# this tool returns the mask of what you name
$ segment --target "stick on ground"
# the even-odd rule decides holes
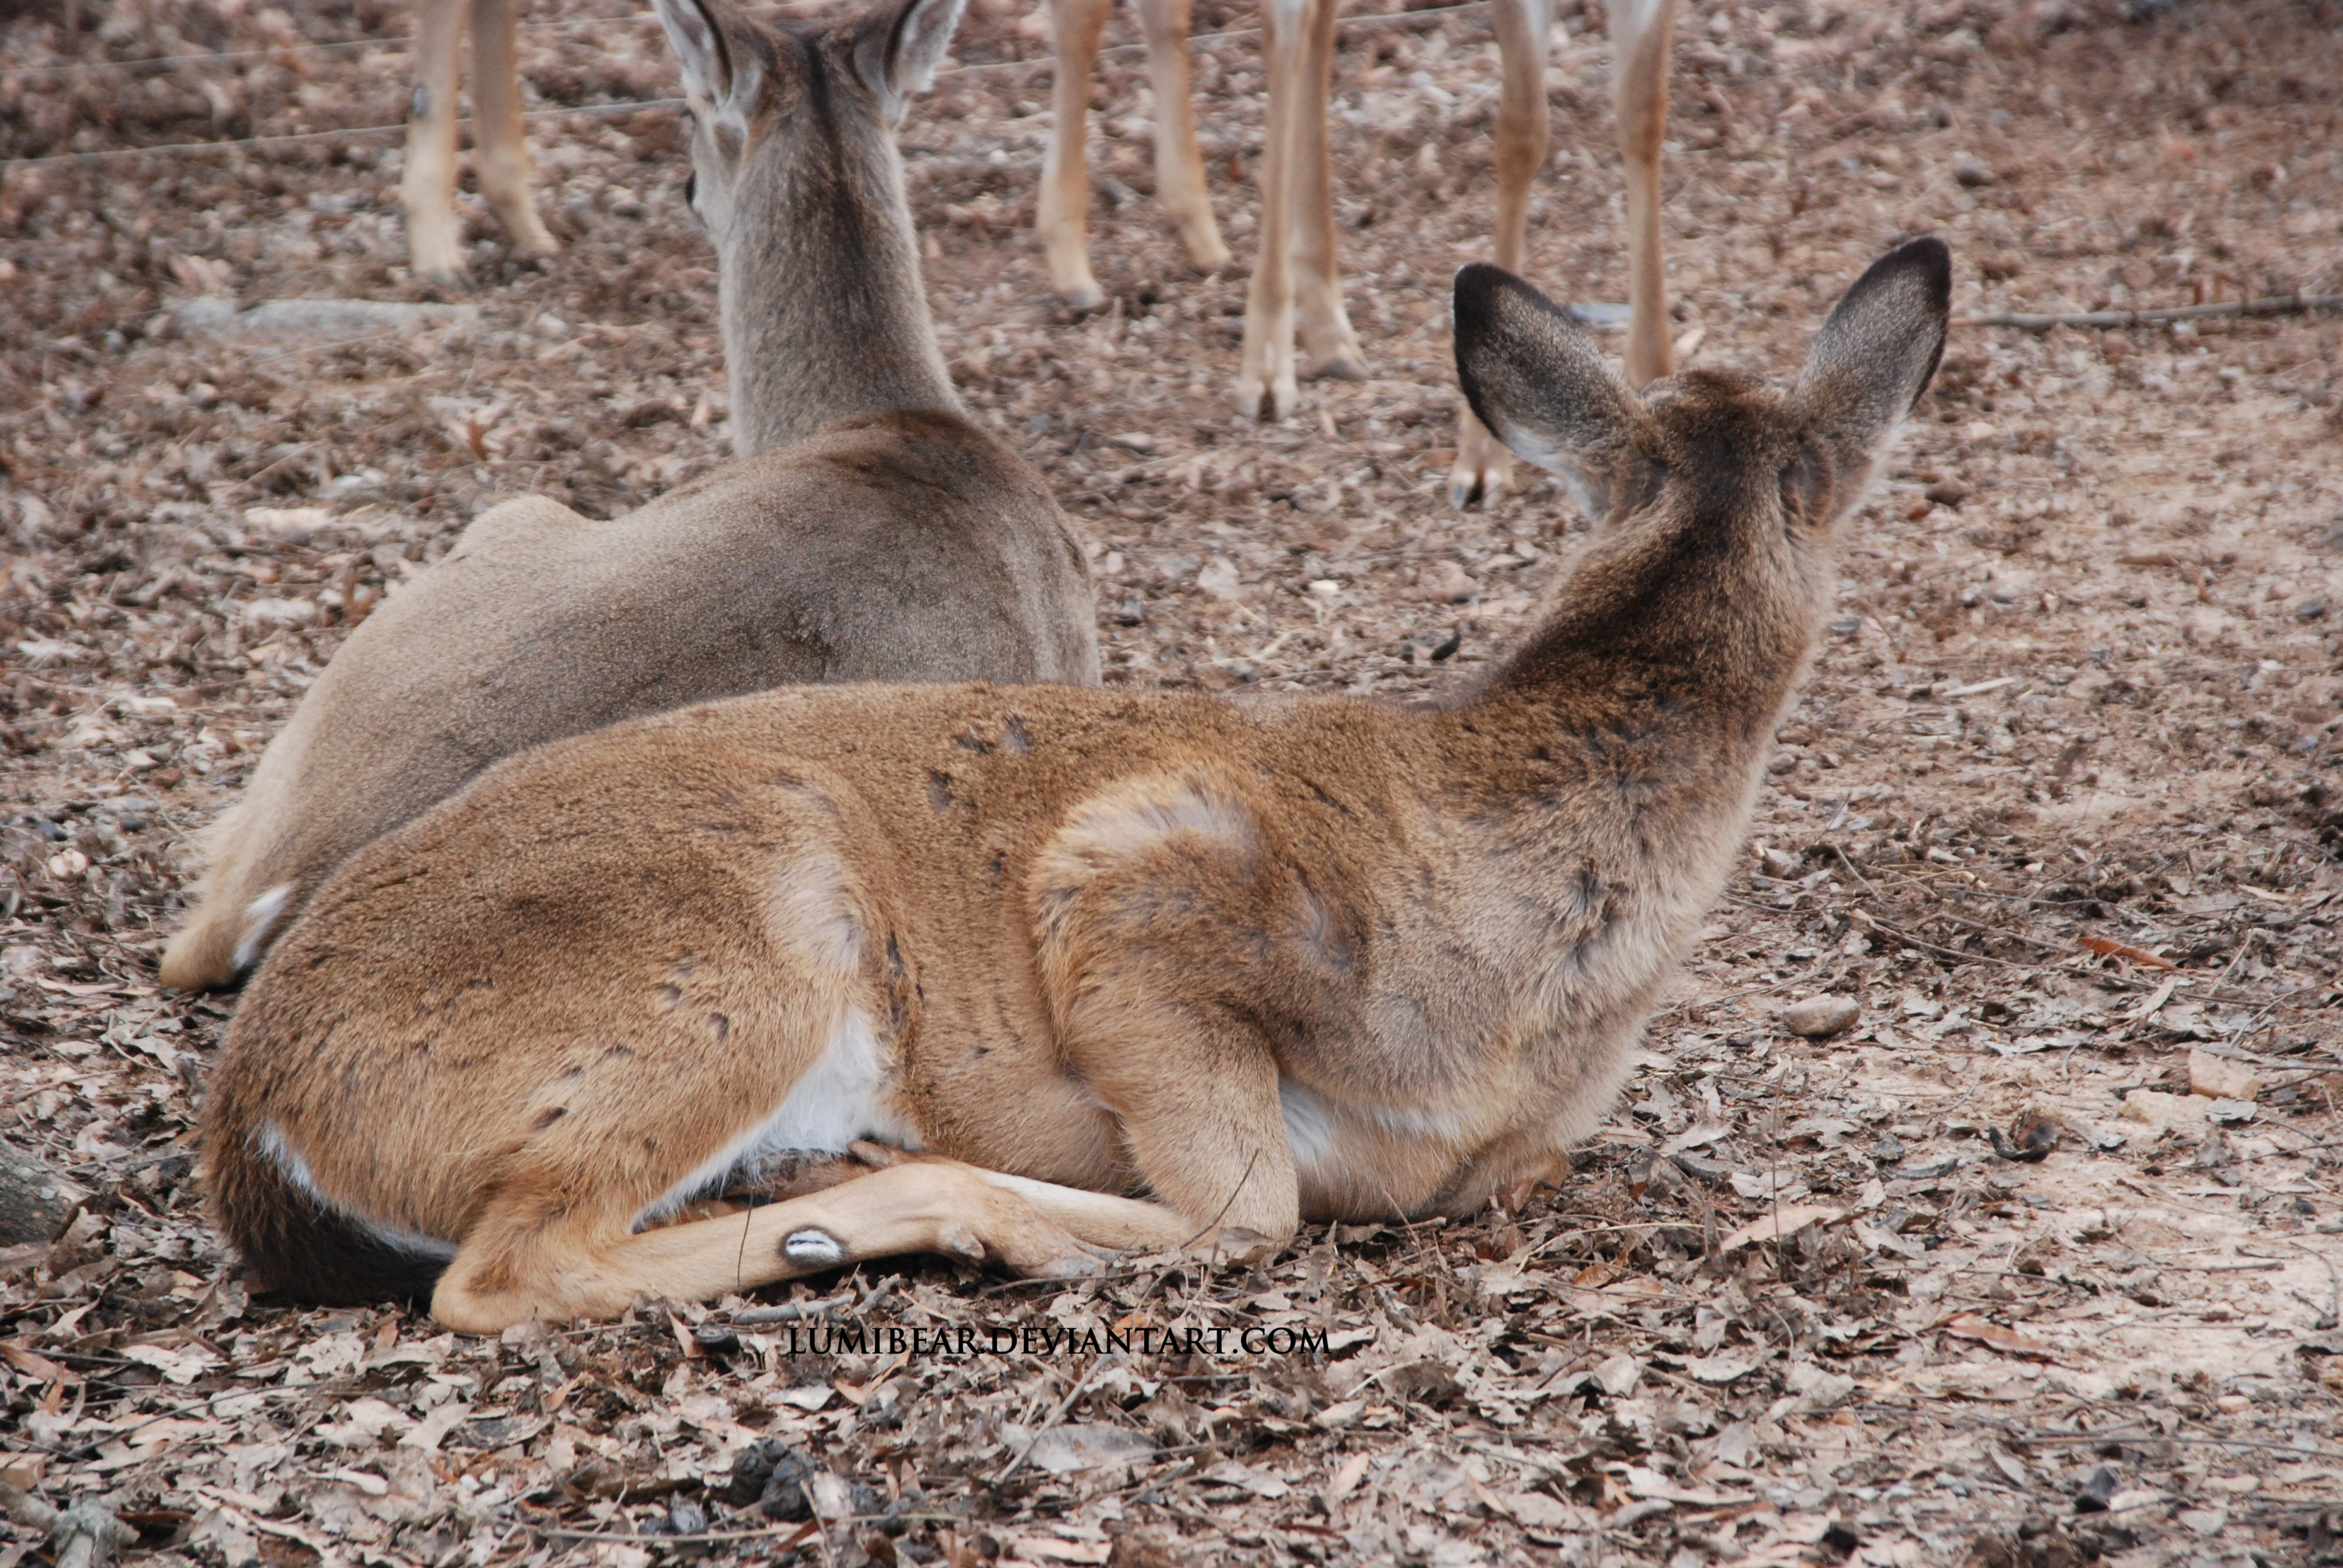
[[[1956,319],[1954,325],[1963,327],[2002,327],[2044,332],[2056,327],[2082,328],[2117,328],[2166,324],[2211,317],[2293,315],[2343,309],[2343,295],[2285,295],[2187,307],[2132,311],[2103,311],[2065,314],[1998,312]]]

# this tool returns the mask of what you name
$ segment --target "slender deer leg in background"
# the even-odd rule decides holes
[[[407,213],[411,268],[418,275],[447,280],[462,273],[460,229],[454,207],[459,55],[469,0],[417,0],[416,69],[402,194]]]
[[[1549,146],[1549,112],[1544,83],[1553,0],[1497,0],[1493,16],[1501,53],[1501,86],[1494,152],[1498,187],[1497,219],[1493,235],[1495,264],[1519,275],[1527,272],[1527,210],[1535,178],[1545,163]],[[1511,456],[1467,408],[1461,415],[1458,451],[1450,479],[1450,499],[1457,507],[1493,501],[1511,480]]]
[[[1201,270],[1211,272],[1226,265],[1232,256],[1220,236],[1210,203],[1202,161],[1198,150],[1191,81],[1190,35],[1192,0],[1137,0],[1136,6],[1145,36],[1151,88],[1155,104],[1155,159],[1158,199],[1172,216],[1191,261]]]
[[[1093,71],[1111,0],[1053,0],[1051,6],[1055,55],[1053,91],[1054,126],[1046,156],[1036,216],[1053,288],[1068,304],[1080,310],[1096,308],[1104,297],[1093,276],[1087,253],[1087,209],[1090,193],[1086,152],[1089,104]],[[1165,130],[1159,126],[1159,159]],[[1181,113],[1188,113],[1183,94]],[[1192,157],[1192,127],[1189,133]]]
[[[1610,0],[1614,96],[1619,144],[1625,168],[1631,319],[1624,373],[1635,387],[1671,374],[1674,368],[1662,249],[1660,174],[1666,116],[1671,39],[1676,0]]]
[[[1291,245],[1302,341],[1318,375],[1351,379],[1364,377],[1364,356],[1343,309],[1333,207],[1330,114],[1337,0],[1307,0],[1295,102],[1292,178],[1287,188],[1292,204]]]
[[[1262,53],[1269,94],[1262,152],[1258,166],[1259,223],[1258,248],[1247,301],[1238,390],[1239,417],[1249,420],[1260,417],[1266,396],[1270,417],[1282,420],[1297,400],[1292,236],[1298,116],[1311,112],[1302,89],[1304,38],[1312,0],[1262,0]]]
[[[476,170],[482,196],[499,217],[516,255],[528,259],[551,256],[560,248],[536,213],[530,189],[530,162],[522,122],[517,42],[518,0],[472,0],[473,80]]]

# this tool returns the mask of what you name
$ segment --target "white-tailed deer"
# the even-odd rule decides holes
[[[1295,331],[1322,375],[1358,377],[1364,359],[1343,307],[1337,266],[1328,116],[1336,0],[1263,0],[1263,57],[1270,95],[1259,180],[1262,207],[1259,251],[1251,282],[1238,389],[1239,410],[1250,419],[1266,407],[1282,419],[1297,397]],[[1659,219],[1659,179],[1675,0],[1609,0],[1618,138],[1626,173],[1632,320],[1626,373],[1638,387],[1672,370]],[[1090,84],[1111,0],[1051,0],[1055,50],[1054,127],[1045,163],[1037,218],[1054,288],[1070,303],[1087,309],[1102,299],[1087,257],[1087,128]],[[1493,23],[1503,62],[1494,153],[1499,191],[1493,250],[1496,265],[1518,272],[1526,263],[1529,194],[1549,150],[1544,79],[1553,0],[1494,0]],[[1138,0],[1158,118],[1155,133],[1158,190],[1196,266],[1209,271],[1229,259],[1209,206],[1189,89],[1189,0]],[[1494,495],[1511,471],[1503,447],[1466,412],[1450,490],[1457,505]]]
[[[229,984],[344,855],[447,796],[499,757],[628,717],[788,683],[921,679],[1097,682],[1095,609],[1084,554],[1038,473],[967,419],[948,378],[926,307],[892,126],[945,50],[962,0],[894,0],[836,19],[773,30],[720,0],[657,0],[693,105],[694,204],[719,251],[721,313],[739,460],[607,523],[539,498],[505,503],[473,521],[442,561],[383,603],[347,639],[260,762],[244,798],[214,830],[196,908],[163,960],[164,980],[186,989]]]
[[[451,280],[464,273],[460,226],[454,207],[460,51],[468,21],[472,45],[476,172],[482,196],[501,221],[517,256],[531,258],[553,256],[559,246],[536,212],[530,189],[530,164],[521,116],[517,40],[518,0],[417,0],[416,67],[401,194],[407,212],[411,267],[419,276]]]
[[[1520,644],[1477,684],[1437,704],[984,687],[802,688],[698,706],[560,742],[499,764],[463,793],[349,859],[273,950],[246,993],[208,1094],[203,1154],[214,1214],[261,1289],[331,1301],[430,1290],[433,1313],[458,1330],[615,1313],[639,1294],[699,1299],[903,1251],[936,1249],[1027,1270],[1082,1271],[1097,1249],[1289,1238],[1301,1220],[1459,1214],[1551,1171],[1610,1104],[1632,1047],[1737,852],[1772,741],[1834,597],[1834,533],[1937,363],[1947,318],[1949,254],[1929,237],[1875,262],[1834,310],[1792,390],[1701,373],[1634,392],[1561,311],[1510,273],[1469,266],[1454,289],[1458,369],[1473,407],[1519,455],[1566,476],[1604,520]],[[712,1201],[786,1152],[844,1151],[868,1138],[915,1153],[818,1193],[730,1210]]]

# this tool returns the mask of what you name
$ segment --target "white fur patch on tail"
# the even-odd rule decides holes
[[[245,910],[245,930],[234,952],[235,968],[240,971],[252,966],[273,927],[281,915],[296,885],[288,880],[273,887],[250,902]]]

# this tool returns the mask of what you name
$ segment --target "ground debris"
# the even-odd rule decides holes
[[[1851,1563],[1869,1568],[2315,1561],[2343,1531],[2341,1029],[2343,669],[2338,323],[2314,315],[2214,317],[2140,329],[1957,330],[1902,455],[1847,526],[1839,598],[1759,800],[1750,847],[1612,1107],[1558,1181],[1461,1222],[1318,1227],[1258,1267],[1138,1261],[1071,1290],[906,1259],[758,1301],[640,1305],[622,1322],[459,1340],[412,1312],[255,1308],[202,1221],[193,1139],[205,1070],[234,1003],[162,993],[152,965],[185,900],[186,844],[230,798],[344,635],[497,496],[532,491],[608,517],[711,467],[730,450],[711,261],[686,211],[675,114],[672,67],[649,17],[536,0],[523,38],[534,103],[598,110],[531,120],[557,261],[520,267],[476,214],[475,289],[455,298],[405,275],[397,136],[0,172],[0,1135],[60,1178],[55,1221],[0,1250],[0,1476],[39,1501],[108,1511],[140,1562],[644,1567],[670,1558],[861,1563]],[[1049,99],[1046,48],[1011,5],[973,0],[953,62],[906,123],[906,167],[947,361],[969,407],[1041,468],[1091,540],[1111,685],[1435,695],[1483,669],[1570,556],[1584,524],[1534,470],[1487,511],[1446,509],[1457,407],[1445,312],[1450,273],[1487,248],[1494,58],[1484,13],[1444,10],[1343,29],[1333,138],[1347,291],[1372,378],[1309,384],[1296,423],[1240,429],[1227,417],[1246,277],[1191,275],[1151,200],[1099,203],[1093,248],[1109,307],[1078,319],[1051,300],[1029,231]],[[2343,229],[2343,37],[2324,1],[1814,4],[1694,7],[1680,20],[1664,222],[1688,369],[1789,375],[1837,289],[1899,232],[1946,234],[1966,316],[2152,309],[2324,292]],[[0,23],[0,156],[397,124],[406,93],[406,10],[117,0]],[[1547,77],[1556,150],[1533,199],[1530,274],[1562,299],[1625,297],[1601,7],[1565,0]],[[1244,256],[1263,89],[1253,36],[1196,45],[1214,200]],[[1152,188],[1142,57],[1104,62],[1097,171],[1128,195]],[[226,340],[203,326],[310,310],[299,335]],[[1785,1031],[1802,998],[1854,1009],[1832,1031]],[[1205,0],[1199,32],[1254,28],[1253,9]],[[0,1566],[50,1549],[45,1526],[11,1525]],[[917,1349],[910,1332],[966,1328],[974,1353]]]

